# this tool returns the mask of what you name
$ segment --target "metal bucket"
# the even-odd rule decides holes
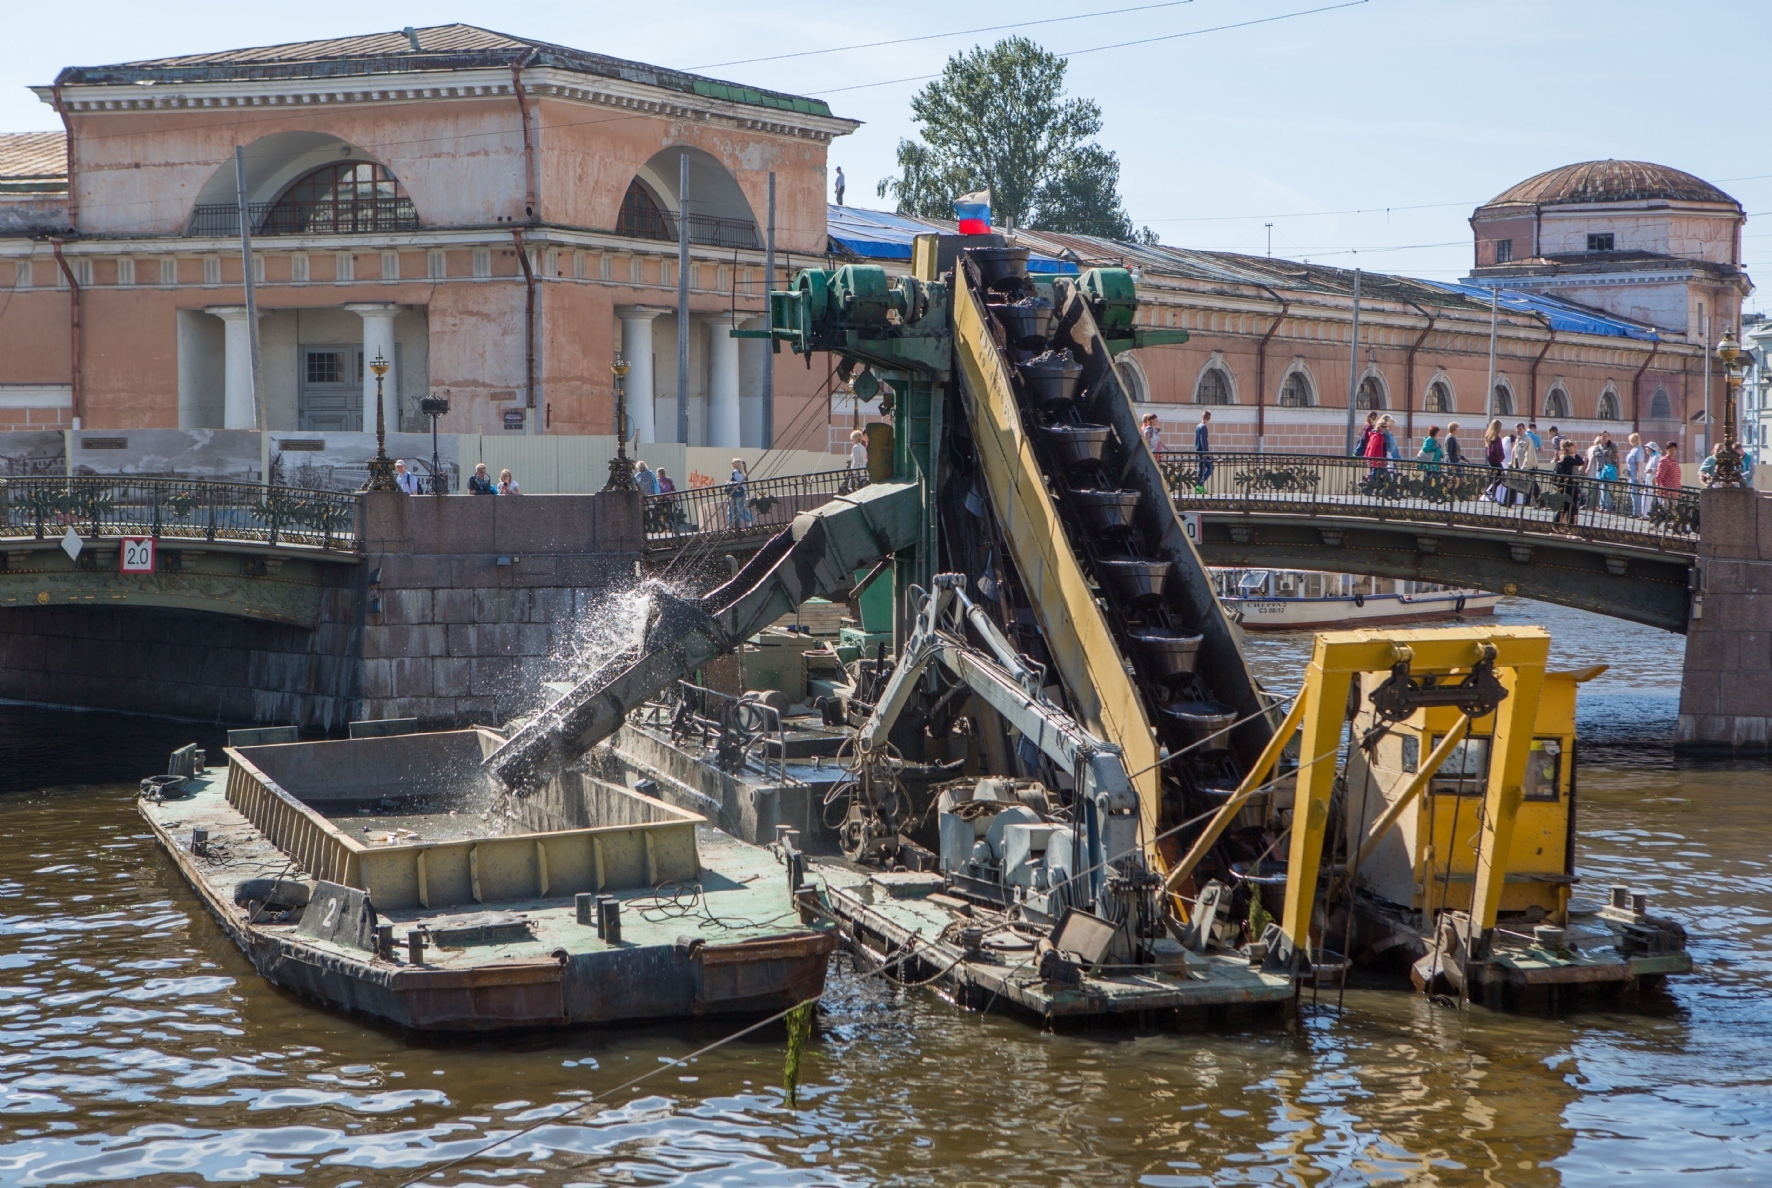
[[[1167,628],[1152,628],[1130,632],[1131,638],[1159,678],[1166,680],[1194,673],[1204,636]]]
[[[1234,829],[1258,828],[1265,825],[1270,805],[1271,792],[1259,792],[1252,795],[1234,816],[1230,827]],[[1199,788],[1215,807],[1221,807],[1235,795],[1239,782],[1229,776],[1207,781]]]
[[[1169,723],[1179,736],[1182,746],[1198,743],[1201,750],[1221,750],[1229,748],[1229,729],[1239,718],[1233,709],[1215,701],[1182,701],[1164,705],[1161,710],[1164,720]]]
[[[1107,579],[1126,601],[1134,605],[1147,605],[1162,600],[1164,583],[1170,568],[1169,561],[1127,556],[1104,558],[1098,563]]]
[[[1251,872],[1248,863],[1233,863],[1230,867],[1235,878],[1250,885],[1251,893],[1259,893],[1264,910],[1276,920],[1280,918],[1284,907],[1286,888],[1286,865],[1276,860],[1263,860],[1255,871]]]
[[[1073,496],[1082,512],[1084,520],[1093,531],[1108,536],[1123,536],[1131,530],[1133,517],[1140,498],[1139,492],[1132,490],[1104,490],[1084,489],[1073,492]]]
[[[1019,288],[1027,275],[1030,249],[1022,247],[981,247],[964,249],[978,267],[985,287],[998,290]]]
[[[1049,351],[1017,366],[1031,399],[1048,413],[1063,413],[1074,403],[1084,369],[1067,350]]]
[[[1058,462],[1069,469],[1084,469],[1100,465],[1113,432],[1112,427],[1104,425],[1060,425],[1045,429],[1046,439],[1052,448]]]
[[[1043,344],[1050,333],[1054,309],[1051,302],[1043,298],[1028,298],[1016,302],[988,305],[987,309],[996,316],[1003,328],[1010,345],[1026,344],[1030,349]]]

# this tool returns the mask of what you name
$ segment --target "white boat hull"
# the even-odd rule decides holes
[[[1415,594],[1385,594],[1307,598],[1225,597],[1223,601],[1227,608],[1241,612],[1244,630],[1299,630],[1414,621],[1492,613],[1502,596],[1488,593],[1450,590]]]

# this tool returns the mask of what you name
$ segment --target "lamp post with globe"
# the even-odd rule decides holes
[[[376,418],[377,454],[369,463],[369,481],[366,490],[379,492],[394,492],[398,490],[393,469],[393,463],[385,451],[385,407],[383,397],[384,378],[390,366],[379,351],[376,358],[368,364],[374,374],[376,383]]]
[[[1715,487],[1742,487],[1746,485],[1741,468],[1741,456],[1736,440],[1736,419],[1735,414],[1736,396],[1742,381],[1741,352],[1732,332],[1726,330],[1716,349],[1716,356],[1723,365],[1725,382],[1724,416],[1721,441],[1722,451],[1716,455],[1711,485]]]

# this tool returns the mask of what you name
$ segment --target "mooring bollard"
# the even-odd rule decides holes
[[[582,926],[594,926],[598,924],[595,913],[596,895],[590,892],[580,892],[575,895],[575,903],[577,923]]]
[[[407,934],[408,963],[415,966],[424,964],[425,939],[422,932],[415,930]]]
[[[603,896],[598,903],[600,927],[599,932],[606,944],[614,945],[621,943],[621,902],[613,896]]]

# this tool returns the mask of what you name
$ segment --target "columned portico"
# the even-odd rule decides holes
[[[250,334],[247,309],[243,306],[208,307],[207,312],[221,319],[225,323],[224,354],[224,429],[258,429],[255,403],[253,394]]]
[[[393,304],[363,303],[345,305],[345,309],[360,315],[363,322],[363,431],[373,433],[376,429],[376,378],[369,364],[379,356],[389,365],[382,385],[387,430],[398,431],[400,424],[399,381],[396,359],[394,323],[399,307]]]
[[[717,447],[738,447],[741,443],[741,412],[739,394],[739,341],[730,335],[737,322],[731,314],[722,313],[710,318],[707,323],[709,332],[709,378],[706,444]]]
[[[653,322],[665,310],[640,306],[624,307],[616,309],[622,328],[622,356],[631,367],[623,384],[633,439],[637,444],[657,441],[654,378]]]

